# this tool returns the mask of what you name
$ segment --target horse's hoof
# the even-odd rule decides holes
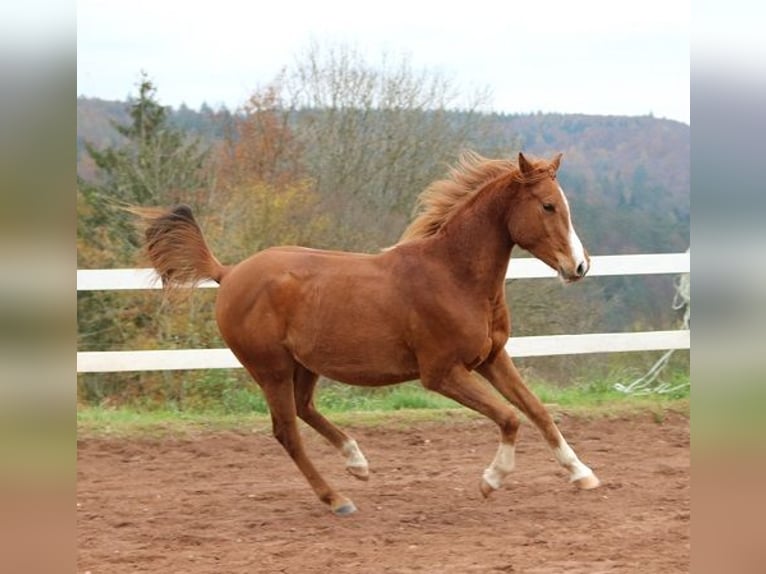
[[[576,480],[575,483],[579,488],[583,490],[587,490],[594,489],[600,486],[601,483],[594,473],[584,477]]]
[[[360,480],[367,481],[369,478],[369,468],[366,466],[347,466],[346,469],[351,475]]]
[[[480,489],[481,493],[485,499],[489,497],[496,489],[490,485],[483,479],[482,479],[480,483]]]
[[[346,502],[337,507],[333,508],[332,511],[336,516],[347,516],[354,513],[357,510],[354,504],[350,501],[346,501]]]

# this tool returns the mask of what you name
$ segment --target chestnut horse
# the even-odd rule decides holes
[[[192,285],[209,278],[219,283],[215,315],[221,334],[233,353],[261,387],[270,408],[274,434],[323,502],[338,516],[355,512],[354,504],[328,484],[309,459],[300,437],[297,415],[343,453],[349,473],[366,481],[369,464],[355,440],[316,411],[313,396],[319,374],[351,385],[378,386],[419,379],[422,385],[490,418],[500,429],[500,443],[495,457],[483,473],[479,488],[485,497],[497,489],[514,466],[515,442],[521,419],[504,397],[538,427],[560,465],[569,472],[570,480],[586,490],[600,485],[593,471],[579,460],[538,398],[528,389],[504,348],[511,331],[504,289],[506,272],[514,244],[522,247],[557,271],[564,283],[580,280],[589,270],[589,257],[573,227],[568,202],[556,179],[561,153],[549,161],[518,156],[518,161],[488,159],[466,152],[444,180],[434,182],[420,195],[418,214],[396,245],[376,254],[347,253],[295,247],[274,247],[262,251],[233,266],[222,265],[213,255],[188,207],[180,206],[168,211],[148,208],[133,209],[146,220],[146,250],[166,289]],[[499,397],[476,372],[500,393]]]

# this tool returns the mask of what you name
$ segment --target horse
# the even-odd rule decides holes
[[[319,375],[347,384],[371,387],[419,380],[424,388],[441,394],[493,420],[499,428],[500,441],[494,458],[480,476],[479,489],[485,498],[497,490],[514,467],[516,439],[521,420],[512,404],[537,426],[559,465],[568,471],[570,480],[583,490],[599,487],[599,478],[576,455],[539,399],[527,388],[505,347],[511,328],[504,287],[512,249],[516,244],[554,269],[565,284],[581,280],[590,269],[590,259],[573,226],[569,204],[557,179],[562,153],[549,160],[518,155],[518,159],[490,159],[465,151],[443,179],[433,182],[419,195],[414,217],[396,245],[372,254],[283,246],[267,248],[234,265],[223,265],[212,253],[189,207],[133,209],[145,223],[145,251],[167,291],[212,279],[219,284],[215,310],[216,321],[225,343],[261,388],[269,407],[273,434],[303,474],[317,496],[338,517],[356,512],[356,505],[327,482],[312,463],[302,443],[296,416],[303,420],[342,453],[347,471],[360,480],[369,479],[369,463],[356,441],[317,411],[313,398]]]

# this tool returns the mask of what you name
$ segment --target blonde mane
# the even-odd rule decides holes
[[[430,237],[436,234],[452,216],[489,182],[508,175],[510,181],[528,181],[530,177],[522,175],[516,162],[509,159],[487,159],[474,152],[468,151],[462,154],[457,163],[448,170],[447,178],[433,182],[419,195],[415,208],[415,217],[399,239],[399,244],[417,239]],[[541,175],[545,175],[548,171],[543,171]]]

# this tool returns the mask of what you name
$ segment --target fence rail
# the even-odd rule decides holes
[[[619,333],[607,333],[520,337],[511,337],[505,347],[513,357],[682,349],[690,349],[690,330],[683,330]],[[228,349],[186,349],[178,350],[111,351],[77,352],[77,373],[165,370],[242,368],[240,364]],[[684,253],[605,256],[593,256],[589,276],[640,275],[655,274],[681,274],[690,272],[690,254]],[[150,269],[77,270],[77,291],[160,289],[161,285],[154,271]],[[506,279],[554,278],[556,273],[537,259],[517,258],[511,262]],[[218,287],[214,282],[206,282],[200,286],[206,288]]]
[[[668,254],[652,254],[597,256],[592,257],[589,277],[598,276],[664,274],[675,274],[688,273],[690,269],[690,257],[688,253],[672,253]],[[77,291],[112,290],[131,290],[160,289],[161,285],[153,269],[100,269],[96,270],[77,270]],[[506,275],[506,279],[556,278],[556,272],[537,259],[527,258],[513,258]],[[201,284],[201,288],[217,288],[216,282],[209,281]]]

